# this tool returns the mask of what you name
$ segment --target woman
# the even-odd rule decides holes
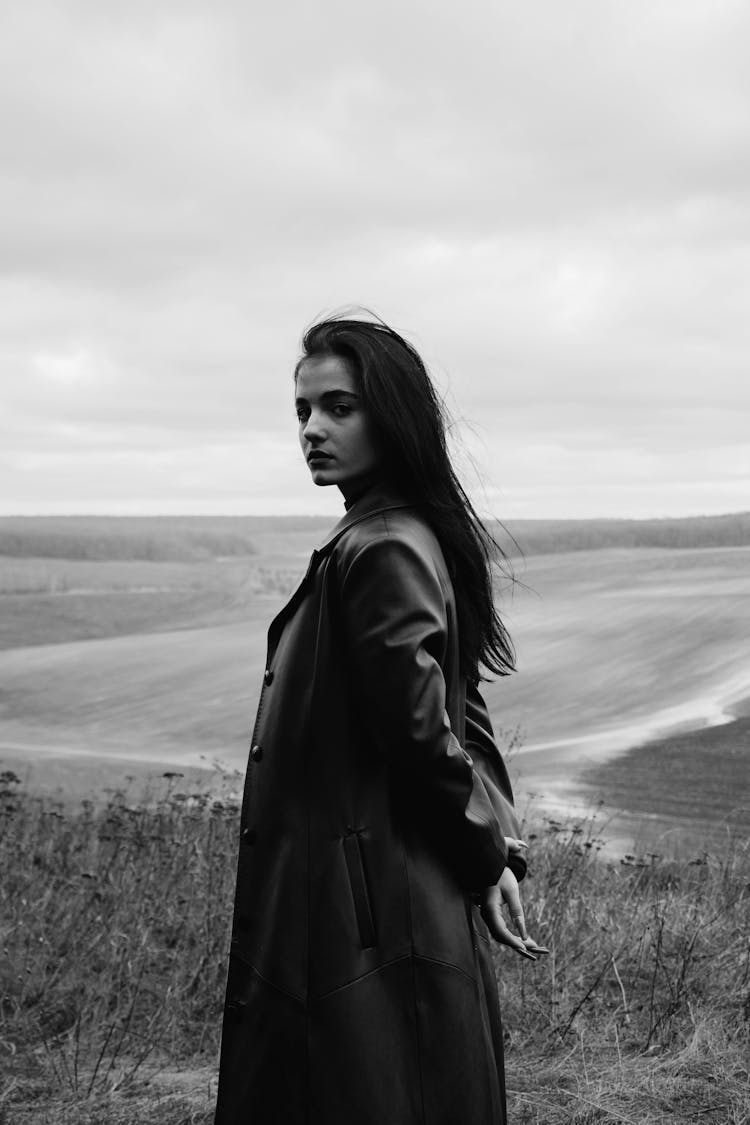
[[[269,629],[267,667],[251,747],[242,811],[238,874],[216,1114],[216,1125],[486,1125],[505,1121],[501,1028],[488,934],[531,959],[539,949],[526,933],[516,884],[526,871],[509,782],[478,687],[480,665],[501,675],[512,668],[512,648],[492,601],[491,541],[450,467],[440,404],[420,357],[406,341],[383,324],[335,317],[310,328],[294,375],[301,447],[315,484],[339,486],[347,512],[312,558],[301,584]],[[511,934],[499,910],[503,896],[511,907],[520,936]]]

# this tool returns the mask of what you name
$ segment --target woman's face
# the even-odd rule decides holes
[[[379,466],[380,454],[353,375],[345,361],[336,355],[305,358],[298,367],[295,386],[296,394],[295,403],[299,424],[300,444],[316,485],[337,485],[347,500]]]

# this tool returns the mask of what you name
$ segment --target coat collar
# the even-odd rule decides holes
[[[365,492],[357,499],[333,528],[325,540],[315,551],[315,556],[328,553],[345,532],[354,525],[370,517],[389,510],[405,508],[412,506],[397,492],[387,485],[383,484],[375,484]]]
[[[405,508],[411,506],[396,492],[383,485],[378,484],[372,486],[356,500],[330,532],[323,544],[312,552],[307,570],[299,585],[289,600],[272,621],[268,633],[268,662],[272,662],[284,625],[300,603],[309,589],[310,580],[320,564],[322,558],[329,554],[335,544],[350,527],[372,516],[395,509]]]

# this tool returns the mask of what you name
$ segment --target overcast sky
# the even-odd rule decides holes
[[[371,307],[417,344],[459,421],[468,483],[480,503],[500,517],[709,514],[750,508],[750,10],[746,0],[428,0],[258,4],[235,0],[14,0],[0,14],[0,512],[339,512],[339,492],[314,488],[297,449],[291,378],[303,327],[321,313],[352,303]]]

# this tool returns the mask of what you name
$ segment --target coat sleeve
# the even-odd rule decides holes
[[[390,535],[366,543],[346,566],[341,582],[341,599],[348,660],[358,703],[370,737],[377,750],[391,759],[396,770],[402,770],[418,788],[421,809],[437,827],[467,889],[475,890],[496,882],[508,860],[503,831],[483,781],[453,733],[446,710],[446,688],[441,663],[445,656],[448,630],[445,596],[432,560],[409,542]]]
[[[482,778],[496,816],[501,825],[504,836],[519,838],[521,834],[520,822],[514,805],[512,791],[507,769],[496,743],[488,709],[476,685],[469,682],[467,687],[465,747],[472,757],[475,769]],[[519,854],[511,853],[506,861],[519,881],[524,878],[527,868],[525,859]]]

